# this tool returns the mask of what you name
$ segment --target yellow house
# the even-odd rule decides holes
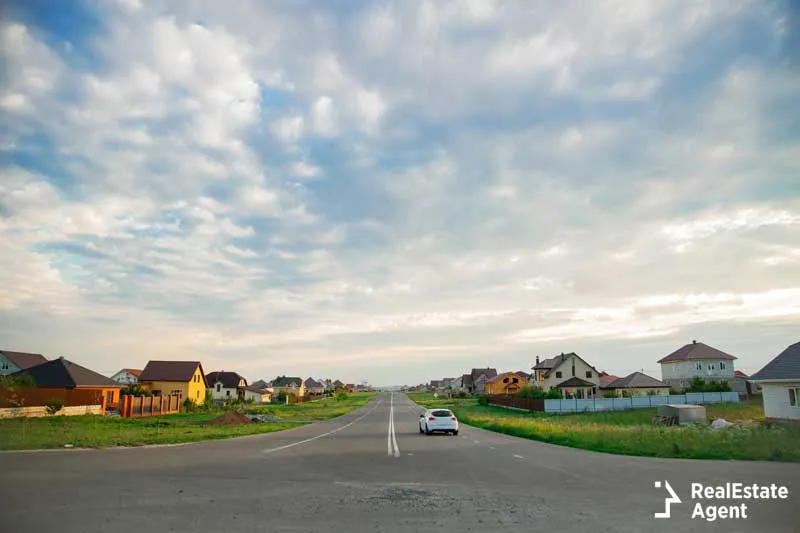
[[[490,395],[504,395],[513,394],[520,391],[521,388],[527,384],[527,380],[514,372],[505,372],[486,380],[485,385],[485,394]]]
[[[298,377],[291,377],[281,376],[272,381],[273,397],[277,397],[281,393],[297,397],[301,397],[306,395],[306,389],[302,378]]]
[[[201,363],[196,361],[149,361],[139,377],[139,383],[150,390],[156,396],[164,396],[172,394],[180,394],[182,400],[189,399],[196,404],[202,404],[205,400],[207,384]]]
[[[625,377],[620,378],[604,386],[603,389],[607,391],[611,391],[619,397],[646,396],[651,395],[669,395],[670,387],[665,383],[640,372],[635,372]]]

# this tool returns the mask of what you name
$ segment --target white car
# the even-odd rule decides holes
[[[457,436],[459,429],[459,424],[457,418],[452,411],[445,409],[429,409],[419,416],[419,430],[420,434],[430,434],[436,432],[451,433]]]

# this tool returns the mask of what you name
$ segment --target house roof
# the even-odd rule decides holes
[[[470,374],[473,383],[483,374],[487,380],[497,375],[497,371],[495,368],[491,368],[487,367],[488,368],[473,368]]]
[[[766,380],[795,380],[800,379],[800,341],[789,346],[755,374],[751,375],[750,379],[755,381]]]
[[[734,374],[735,374],[735,377],[740,378],[750,378],[745,373],[740,370],[736,370]]]
[[[695,340],[673,352],[665,357],[659,360],[658,363],[665,363],[694,360],[734,360],[738,358]]]
[[[532,368],[535,370],[545,370],[544,376],[547,377],[569,358],[573,356],[582,361],[600,375],[600,372],[594,367],[587,362],[575,352],[571,352],[569,353],[563,353],[552,358],[549,358],[539,362]]]
[[[260,388],[252,386],[246,386],[242,388],[247,391],[259,394],[268,394],[271,392],[264,388]]]
[[[152,381],[181,382],[190,382],[198,366],[203,375],[206,386],[207,384],[201,363],[197,361],[174,361],[152,360],[147,363],[138,379],[143,382]]]
[[[304,383],[305,388],[325,388],[324,384],[318,381],[313,378],[307,378]]]
[[[486,380],[486,384],[491,383],[498,381],[503,378],[506,377],[510,376],[517,377],[517,378],[522,377],[516,372],[504,372]]]
[[[471,387],[473,384],[473,382],[471,374],[463,374],[461,380],[462,378],[462,386],[465,387]]]
[[[557,385],[556,384],[556,388],[575,387],[593,387],[596,385],[593,383],[577,377],[572,377]]]
[[[640,372],[635,372],[627,376],[620,378],[605,386],[605,388],[657,388],[670,387],[665,383]]]
[[[612,383],[620,378],[615,375],[606,374],[599,377],[600,384],[600,388],[606,388]]]
[[[18,369],[23,370],[38,365],[47,361],[47,360],[44,356],[40,354],[0,350],[0,353],[4,354]]]
[[[258,389],[264,389],[268,388],[272,386],[272,383],[266,381],[262,379],[261,379],[249,385],[251,386],[250,387]]]
[[[515,372],[514,372],[517,376],[525,379],[529,379],[531,375],[523,371],[517,371]]]
[[[277,377],[272,383],[273,387],[287,387],[293,385],[300,387],[303,383],[302,378],[298,377],[289,377],[283,376],[281,377]]]
[[[126,372],[138,378],[139,378],[142,372],[142,370],[140,369],[124,368],[119,372]]]
[[[32,376],[38,387],[73,388],[91,387],[120,388],[122,386],[109,378],[89,369],[60,357],[20,371],[14,374]]]
[[[226,388],[237,388],[241,380],[244,380],[246,387],[248,381],[236,372],[216,371],[215,372],[211,372],[206,375],[206,380],[210,387],[219,382]]]

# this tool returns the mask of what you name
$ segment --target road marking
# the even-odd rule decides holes
[[[494,450],[497,448],[494,446],[489,446],[490,449]]]
[[[383,402],[380,399],[373,407],[372,409],[365,413],[355,420],[345,425],[336,428],[323,434],[286,445],[275,448],[269,449],[262,451],[266,454],[282,450],[313,441],[330,435],[347,428],[358,422],[371,413]]]
[[[393,400],[393,393],[390,393],[390,404],[389,419],[387,439],[387,451],[389,456],[400,457],[400,451],[397,443],[395,430]]]
[[[523,459],[523,456],[516,454],[514,454],[513,457],[521,459]]]
[[[481,442],[477,440],[472,441],[476,444],[478,444]]]

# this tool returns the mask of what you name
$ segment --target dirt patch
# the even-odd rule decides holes
[[[233,411],[229,411],[224,414],[218,417],[207,422],[207,425],[235,425],[250,424],[250,418],[243,414]]]

